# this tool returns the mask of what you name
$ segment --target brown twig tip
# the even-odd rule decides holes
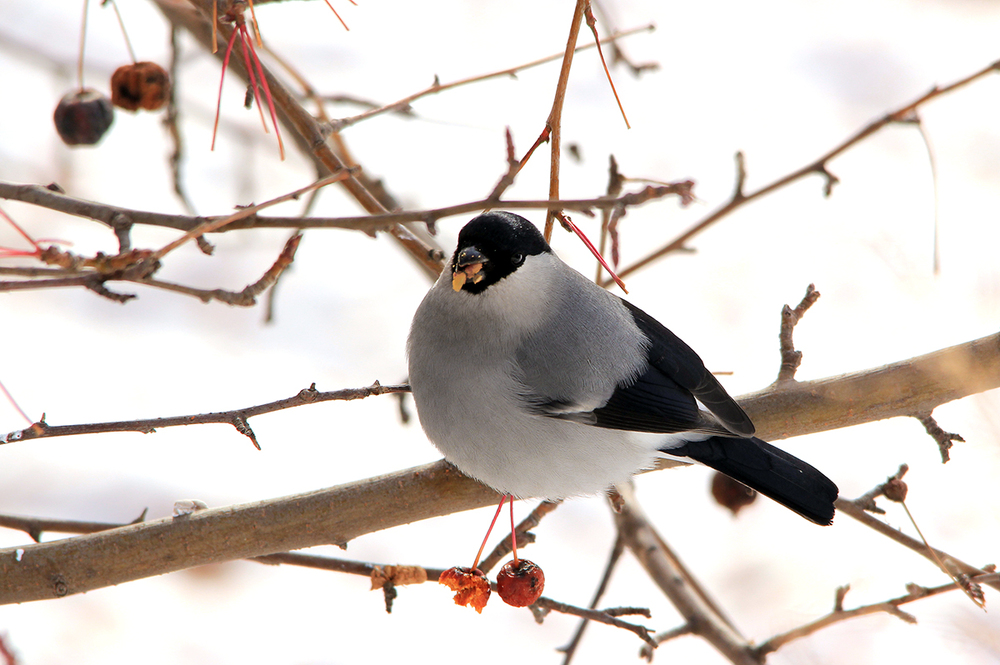
[[[737,151],[734,157],[736,168],[736,180],[733,194],[731,198],[732,203],[736,203],[741,201],[746,198],[744,191],[744,187],[746,178],[745,157],[743,151]]]
[[[844,601],[847,594],[850,590],[850,583],[837,588],[835,594],[834,613],[844,611]]]
[[[953,446],[953,442],[965,442],[965,440],[961,435],[943,430],[934,418],[931,413],[913,416],[920,421],[929,435],[936,441],[939,448],[942,459],[942,463],[947,463],[950,459],[950,450]]]
[[[690,624],[686,623],[673,629],[659,633],[654,636],[654,640],[657,646],[671,640],[684,636],[694,634],[696,629]],[[640,657],[648,662],[652,662],[655,648],[645,644],[640,651]]]
[[[802,353],[794,348],[793,333],[795,327],[810,307],[817,301],[821,294],[815,288],[814,284],[809,284],[803,298],[797,306],[793,309],[786,304],[782,310],[779,337],[781,363],[776,383],[782,383],[794,381],[795,374],[802,361]]]
[[[531,151],[525,156],[524,160],[517,159],[515,149],[514,141],[510,127],[505,127],[505,148],[506,154],[507,170],[490,193],[486,200],[493,202],[498,202],[503,193],[512,185],[524,162],[526,162],[531,153]],[[432,226],[433,222],[428,222],[429,231]]]

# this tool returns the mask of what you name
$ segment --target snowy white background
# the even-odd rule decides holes
[[[867,368],[991,334],[1000,322],[1000,129],[1000,79],[989,77],[921,108],[939,170],[941,272],[932,274],[933,188],[925,145],[914,127],[889,127],[829,164],[842,183],[824,200],[820,177],[810,177],[744,208],[694,240],[694,254],[677,255],[627,280],[632,299],[693,345],[735,395],[760,389],[776,376],[779,307],[798,302],[810,281],[824,294],[796,331],[803,380]],[[812,161],[877,116],[997,60],[1000,4],[986,1],[652,2],[618,1],[609,8],[621,29],[655,23],[658,29],[623,43],[633,60],[659,62],[662,68],[635,81],[618,68],[613,74],[633,128],[626,131],[593,50],[576,55],[564,117],[564,144],[578,143],[584,161],[563,158],[562,195],[590,197],[604,190],[609,153],[628,176],[694,180],[700,202],[683,211],[671,200],[631,211],[624,230],[625,263],[672,238],[725,200],[732,191],[736,150],[746,152],[749,191]],[[123,306],[81,290],[13,293],[0,296],[0,378],[32,417],[65,424],[223,410],[287,397],[315,381],[321,390],[401,381],[408,321],[429,282],[389,241],[341,231],[311,231],[279,290],[276,323],[263,325],[261,309],[238,309],[125,285],[141,297]],[[391,616],[363,578],[238,562],[149,579],[61,600],[0,607],[0,630],[26,663],[378,663],[430,658],[447,663],[556,662],[577,621],[554,614],[538,627],[528,613],[494,601],[481,616],[455,605],[437,584],[401,589]],[[228,426],[44,440],[0,447],[0,513],[128,522],[148,505],[151,519],[168,515],[176,499],[195,498],[220,506],[316,489],[437,459],[417,426],[402,427],[392,397],[296,409],[253,419],[262,452]],[[947,581],[931,563],[843,517],[823,530],[762,499],[734,521],[707,496],[708,472],[689,469],[647,475],[637,480],[641,499],[657,525],[746,635],[759,641],[828,612],[837,585],[851,583],[847,607],[902,595],[907,581],[932,586]],[[266,42],[300,68],[318,90],[390,102],[429,85],[513,66],[563,50],[572,2],[360,0],[357,7],[333,0],[352,29],[346,33],[322,2],[282,3],[257,9]],[[54,135],[50,113],[74,83],[80,2],[0,0],[0,180],[60,184],[73,196],[139,209],[183,212],[171,192],[161,115],[120,113],[99,148],[69,150]],[[858,496],[907,461],[911,509],[933,544],[976,565],[998,560],[1000,520],[995,480],[1000,472],[1000,395],[995,391],[942,407],[935,414],[944,428],[965,435],[946,467],[916,420],[895,420],[780,443],[831,475],[846,497]],[[356,156],[410,209],[480,199],[504,172],[503,128],[510,125],[521,154],[538,135],[550,107],[558,64],[419,100],[416,120],[384,116],[344,132]],[[293,152],[283,164],[234,80],[225,86],[221,141],[208,152],[219,64],[185,37],[179,85],[186,149],[185,182],[200,213],[218,214],[304,186],[314,178],[309,164]],[[1000,662],[1000,623],[957,593],[911,605],[916,627],[885,615],[840,624],[772,655],[773,663]],[[602,499],[572,500],[545,520],[528,555],[547,570],[547,596],[587,604],[614,536]],[[358,538],[344,555],[374,562],[450,566],[470,559],[488,519],[484,509]],[[270,266],[286,235],[282,230],[217,235],[214,258],[190,246],[173,254],[161,277],[208,288],[240,289]],[[76,252],[116,251],[113,234],[94,223],[4,201],[2,207],[36,237],[73,240]],[[128,57],[112,11],[91,5],[86,82],[99,90]],[[652,607],[655,629],[674,628],[680,618],[627,557],[604,603]],[[168,32],[152,4],[119,2],[139,58],[167,63]],[[575,663],[629,662],[641,644],[631,633],[592,625]],[[544,199],[549,163],[543,148],[506,196]],[[664,646],[657,657],[675,662],[724,662],[700,640],[683,638]],[[314,213],[333,216],[359,213],[347,197],[328,187]],[[562,233],[553,241],[557,251],[589,275],[593,265],[576,242]],[[135,245],[157,247],[176,236],[164,230],[136,229]],[[13,407],[0,401],[0,433],[25,426]],[[464,217],[442,221],[440,240],[449,251]],[[21,246],[14,231],[0,223],[0,246]],[[898,506],[889,506],[888,522],[912,532]],[[22,545],[25,535],[4,530],[0,548]],[[356,114],[355,107],[335,107],[333,116]],[[295,215],[297,203],[273,212]]]

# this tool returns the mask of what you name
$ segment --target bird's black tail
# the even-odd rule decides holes
[[[702,441],[686,442],[679,446],[661,449],[667,455],[688,457],[720,472],[765,495],[811,521],[821,525],[831,525],[834,514],[834,503],[839,491],[836,485],[820,471],[803,461],[757,438],[730,438],[714,436]]]

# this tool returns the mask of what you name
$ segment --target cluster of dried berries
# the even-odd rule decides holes
[[[521,558],[510,561],[503,566],[497,577],[497,591],[503,601],[515,607],[526,607],[536,602],[544,591],[544,574],[541,568],[529,560]],[[454,600],[456,604],[471,607],[481,614],[491,594],[491,588],[488,578],[477,568],[454,567],[445,571],[439,578],[439,583],[446,585],[455,592]]]
[[[113,0],[106,0],[102,5],[110,3],[118,17],[133,63],[117,68],[111,79],[112,96],[111,100],[96,90],[83,86],[84,58],[88,2],[84,0],[84,16],[81,31],[81,43],[77,69],[78,89],[65,95],[56,107],[53,118],[58,133],[63,142],[70,146],[98,144],[113,123],[115,106],[131,111],[141,109],[158,110],[166,104],[170,91],[170,79],[167,71],[153,62],[137,62],[117,6]]]
[[[167,71],[153,62],[138,62],[117,68],[111,80],[112,97],[110,101],[102,93],[90,88],[84,88],[67,94],[60,101],[54,113],[54,122],[60,138],[68,145],[93,145],[99,142],[114,121],[114,110],[112,105],[131,111],[142,109],[153,111],[161,108],[166,104],[170,89],[170,80]]]

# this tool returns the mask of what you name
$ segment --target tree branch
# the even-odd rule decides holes
[[[889,613],[909,623],[916,623],[916,618],[899,609],[900,606],[921,599],[952,591],[959,588],[955,582],[936,587],[928,588],[912,584],[907,585],[908,594],[892,599],[847,610],[842,609],[839,605],[842,601],[842,592],[838,589],[838,607],[829,614],[814,621],[771,638],[753,649],[762,660],[768,654],[776,651],[789,642],[812,634],[828,626],[853,618],[881,612]],[[984,573],[974,577],[971,581],[978,584],[989,584],[996,585],[1000,580],[1000,573]]]
[[[377,395],[409,392],[409,385],[393,385],[383,386],[376,380],[370,387],[321,392],[316,390],[315,383],[291,397],[260,405],[219,412],[123,421],[86,424],[51,426],[42,419],[26,428],[9,433],[0,440],[0,445],[17,441],[84,434],[112,432],[129,432],[152,433],[161,428],[201,424],[230,424],[236,426],[237,421],[245,424],[248,418],[289,408],[328,401],[348,401]]]
[[[651,578],[667,596],[684,619],[691,632],[700,636],[736,665],[761,665],[755,656],[749,643],[730,622],[647,520],[636,500],[631,487],[618,487],[623,499],[621,512],[614,514],[620,536]]]
[[[20,557],[15,556],[15,548],[0,549],[0,604],[59,597],[200,565],[331,543],[341,544],[365,534],[424,519],[497,503],[498,493],[466,477],[445,462],[440,462],[313,492],[241,505],[198,511],[186,517],[163,519],[95,534],[24,547]],[[777,439],[854,425],[919,411],[978,392],[1000,387],[1000,333],[926,355],[863,372],[766,391],[741,399],[763,439]]]
[[[590,214],[594,209],[603,210],[637,206],[663,197],[675,195],[686,201],[691,200],[692,181],[679,181],[664,185],[650,186],[612,198],[601,197],[588,199],[498,201],[491,197],[439,208],[368,215],[339,217],[265,216],[250,214],[214,231],[219,233],[254,228],[278,228],[301,229],[335,228],[368,232],[384,230],[396,224],[411,222],[432,223],[442,218],[482,211],[483,209],[500,207],[513,210],[570,210]],[[189,231],[203,224],[215,222],[230,216],[194,216],[167,214],[129,209],[74,198],[40,185],[19,184],[0,181],[0,199],[15,200],[101,222],[111,227],[115,224],[140,224]]]
[[[920,97],[870,123],[814,161],[748,194],[743,193],[743,182],[745,178],[744,156],[737,152],[737,185],[730,200],[698,222],[666,245],[619,271],[618,275],[622,278],[673,252],[683,250],[691,238],[743,205],[812,174],[822,175],[826,182],[824,192],[826,196],[830,195],[833,186],[838,180],[828,169],[828,162],[858,143],[890,124],[900,122],[909,122],[914,112],[925,103],[969,84],[1000,69],[1000,61],[996,61],[976,72],[949,85],[940,88],[936,86]],[[607,278],[601,285],[607,287],[613,282]]]

